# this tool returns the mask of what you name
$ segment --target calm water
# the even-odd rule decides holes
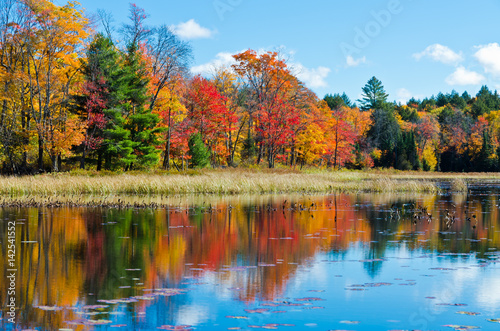
[[[287,330],[398,330],[402,329],[461,330],[466,326],[498,331],[500,314],[500,222],[498,189],[482,186],[465,195],[360,195],[187,198],[170,199],[170,210],[68,209],[0,209],[0,265],[3,270],[0,285],[0,302],[3,312],[0,326],[8,331],[15,328],[7,322],[7,222],[16,220],[17,274],[17,328],[22,329],[53,330],[61,329],[144,330],[216,330],[257,328]]]

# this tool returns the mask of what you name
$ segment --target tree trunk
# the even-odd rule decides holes
[[[80,169],[84,170],[85,168],[85,164],[86,152],[86,148],[84,143],[84,147],[80,161]]]
[[[98,153],[97,166],[97,171],[101,171],[102,167],[102,152],[100,152]]]
[[[164,160],[164,164],[163,165],[165,170],[170,170],[170,157],[171,137],[171,110],[169,106],[168,123],[167,142]]]
[[[334,169],[336,169],[337,165],[337,160],[338,142],[338,118],[336,124],[335,141],[334,159]]]
[[[43,151],[44,153],[43,144],[43,138],[39,136],[38,143],[38,171],[43,171]]]
[[[263,152],[263,146],[261,143],[259,146],[259,150],[257,160],[257,165],[259,165],[261,161]]]
[[[271,168],[269,169],[274,168],[274,156],[272,151],[272,147],[270,145],[268,148],[268,167]]]
[[[52,171],[54,172],[58,172],[59,170],[58,163],[58,159],[57,155],[53,155],[51,156],[52,166]]]

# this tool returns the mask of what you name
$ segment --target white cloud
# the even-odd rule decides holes
[[[326,80],[332,69],[322,66],[315,68],[308,68],[297,62],[289,62],[288,65],[297,78],[306,84],[309,88],[319,88],[328,86]],[[232,55],[244,52],[246,50],[242,50],[234,53],[228,52],[221,52],[216,55],[215,59],[203,64],[195,66],[191,68],[191,73],[205,75],[213,74],[215,68],[228,67],[236,63]],[[265,54],[267,51],[264,49],[259,49],[255,52],[259,55]]]
[[[397,92],[397,97],[396,102],[403,104],[406,104],[408,100],[412,98],[412,93],[408,90],[404,88],[400,88]]]
[[[497,43],[492,43],[485,45],[477,46],[478,50],[474,55],[474,56],[483,67],[486,73],[490,73],[496,76],[500,76],[500,45]]]
[[[476,72],[467,70],[462,66],[460,66],[449,76],[445,80],[447,84],[452,85],[478,85],[486,78],[480,74]]]
[[[185,39],[194,39],[209,38],[213,36],[216,31],[201,26],[193,19],[189,20],[189,21],[178,24],[171,27],[173,32],[178,36]]]
[[[216,58],[211,61],[207,63],[192,67],[190,71],[194,74],[212,74],[215,68],[225,67],[229,67],[236,62],[233,57],[233,53],[225,52],[221,52],[216,55]]]
[[[176,319],[177,323],[187,325],[196,325],[201,324],[207,321],[209,314],[209,309],[206,307],[198,305],[191,306],[186,306],[180,309],[176,314]]]
[[[476,300],[492,314],[497,314],[500,303],[500,279],[496,278],[491,278],[489,277],[485,279],[481,277],[481,278],[475,280],[475,283],[479,285],[477,290],[475,291],[476,295]]]
[[[319,88],[328,86],[326,79],[331,71],[331,69],[326,67],[320,66],[316,68],[307,68],[299,63],[294,63],[290,65],[295,73],[298,79],[304,82],[308,87],[313,88]]]
[[[455,65],[463,60],[463,57],[461,53],[457,53],[452,50],[446,46],[438,44],[434,44],[429,46],[422,52],[413,54],[413,56],[417,61],[424,57],[428,57],[437,62],[440,62],[446,64]]]
[[[364,56],[358,59],[354,59],[351,55],[349,55],[346,57],[346,61],[347,67],[355,67],[361,64],[367,63],[366,62],[366,57]]]
[[[215,59],[211,60],[211,61],[191,68],[191,73],[195,74],[208,75],[214,73],[214,69],[223,67],[226,68],[230,68],[230,66],[236,63],[235,58],[234,60],[233,55],[245,52],[247,50],[241,50],[233,53],[229,52],[221,52],[216,55]],[[265,49],[261,48],[256,51],[259,56],[267,52]]]

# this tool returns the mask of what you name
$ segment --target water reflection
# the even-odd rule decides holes
[[[249,320],[262,326],[275,320],[296,322],[306,316],[316,325],[331,328],[328,308],[342,310],[358,300],[351,310],[378,303],[365,299],[351,299],[355,292],[369,288],[387,287],[391,292],[390,285],[414,286],[416,275],[435,272],[420,291],[443,283],[432,280],[453,269],[477,266],[499,275],[495,265],[499,260],[500,236],[498,206],[498,195],[494,192],[478,192],[468,195],[367,195],[228,197],[222,198],[172,199],[168,210],[127,210],[90,208],[30,209],[0,209],[1,266],[7,265],[6,220],[17,220],[18,281],[17,285],[18,323],[21,328],[55,329],[60,328],[85,329],[89,326],[110,325],[117,327],[151,329],[167,325],[196,325],[201,328],[249,327]],[[490,314],[498,313],[500,298],[484,289],[498,283],[466,283],[472,272],[452,273],[457,287],[452,293],[464,293],[464,286],[481,292],[482,309],[489,309]],[[428,318],[411,320],[411,308],[400,323],[405,326],[436,321],[434,306]],[[331,300],[330,307],[316,297],[323,292],[351,293]],[[306,315],[291,317],[289,309],[294,307],[317,308]],[[373,327],[339,317],[337,327],[354,322],[356,330]],[[0,284],[0,305],[6,307],[7,282]],[[401,268],[419,271],[394,281]],[[421,294],[418,300],[409,299],[409,308],[426,299]],[[383,302],[386,293],[380,293],[373,298]],[[359,279],[362,284],[349,284],[347,279]],[[1,326],[9,329],[4,314]],[[275,317],[287,311],[288,317]],[[287,326],[270,324],[268,328]],[[392,282],[378,282],[383,278]]]

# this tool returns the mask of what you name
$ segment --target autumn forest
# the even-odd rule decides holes
[[[180,170],[202,167],[304,167],[361,169],[379,167],[406,170],[442,171],[500,171],[500,95],[484,85],[476,96],[466,93],[440,93],[421,100],[410,99],[406,104],[391,102],[381,81],[372,76],[363,87],[361,100],[352,100],[344,93],[333,93],[320,98],[297,78],[293,68],[279,52],[259,52],[250,50],[234,55],[234,66],[214,68],[210,77],[190,75],[190,66],[193,60],[191,45],[178,37],[167,25],[154,27],[148,25],[147,12],[131,3],[129,21],[121,27],[112,27],[109,13],[101,12],[91,19],[75,1],[61,7],[47,0],[3,0],[0,10],[0,169],[3,174],[24,174],[82,169],[121,171],[153,169]]]

